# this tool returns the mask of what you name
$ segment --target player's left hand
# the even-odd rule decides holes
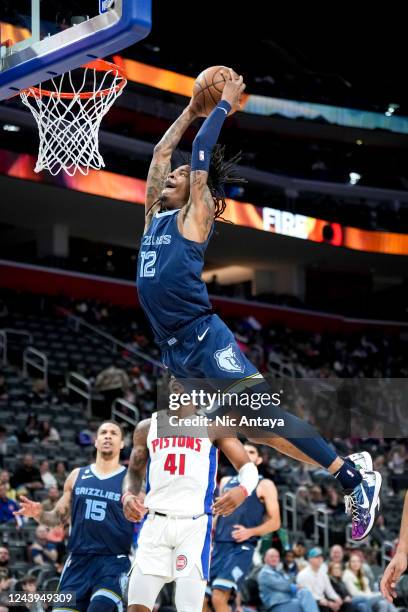
[[[244,527],[245,526],[239,525],[238,524],[233,526],[233,531],[232,529],[231,535],[234,540],[239,543],[243,542],[249,539],[253,535],[251,531],[252,530]]]
[[[123,507],[123,511],[125,516],[127,520],[134,522],[139,522],[144,516],[147,512],[147,508],[143,504],[139,497],[135,495],[127,495],[124,500]]]
[[[231,489],[222,495],[217,499],[213,505],[213,511],[215,515],[227,516],[231,514],[237,507],[241,505],[246,498],[246,494],[243,488],[238,486]]]
[[[388,602],[392,603],[393,599],[397,597],[396,585],[400,577],[407,569],[407,553],[397,551],[385,571],[380,584],[380,588],[381,592]]]

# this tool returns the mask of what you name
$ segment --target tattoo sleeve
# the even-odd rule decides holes
[[[147,179],[146,194],[146,213],[147,221],[150,221],[154,211],[149,212],[154,203],[157,201],[163,188],[164,182],[170,170],[170,166],[171,156],[189,125],[191,124],[195,117],[194,113],[187,107],[174,123],[170,127],[156,146],[154,152]]]
[[[187,128],[195,118],[194,114],[188,106],[170,127],[156,146],[156,149],[163,150],[171,154],[174,151]]]
[[[208,172],[201,170],[192,171],[190,176],[191,188],[191,193],[189,201],[183,210],[183,224],[188,216],[193,216],[198,224],[198,228],[203,242],[207,238],[214,221],[215,206],[213,198],[207,184]]]
[[[54,510],[50,511],[42,511],[38,519],[40,523],[45,525],[49,527],[62,526],[66,525],[69,522],[71,514],[71,500],[67,503],[61,499]]]
[[[150,420],[140,422],[134,433],[133,448],[129,462],[127,474],[124,483],[123,489],[135,495],[140,493],[143,483],[148,458],[147,435],[150,425]]]

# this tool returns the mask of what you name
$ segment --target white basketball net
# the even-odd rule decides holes
[[[47,170],[54,176],[63,170],[72,177],[79,170],[84,176],[88,174],[90,168],[98,170],[105,166],[104,161],[99,151],[99,130],[102,119],[123,91],[126,81],[119,68],[106,62],[100,62],[105,68],[94,69],[96,63],[92,63],[80,69],[84,73],[75,85],[71,71],[59,77],[51,78],[53,89],[50,91],[42,89],[41,85],[24,90],[20,94],[23,103],[29,107],[37,123],[39,131],[39,152],[35,172]],[[93,87],[89,85],[91,80]]]

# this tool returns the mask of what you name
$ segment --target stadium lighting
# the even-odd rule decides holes
[[[12,124],[5,124],[3,125],[3,129],[4,131],[13,132],[18,132],[21,130],[20,126],[19,126]]]
[[[388,106],[387,110],[385,113],[386,116],[389,117],[393,115],[395,111],[399,108],[399,105],[394,103],[390,103]]]
[[[361,175],[359,173],[355,172],[350,172],[349,175],[349,183],[352,185],[356,185],[359,181],[361,179]]]

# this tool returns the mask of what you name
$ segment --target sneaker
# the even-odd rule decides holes
[[[355,464],[355,468],[360,471],[373,471],[373,463],[371,455],[365,451],[361,451],[363,452],[358,452],[347,456],[346,459],[350,460]]]
[[[363,480],[353,491],[350,495],[345,496],[346,513],[351,515],[352,519],[352,538],[355,540],[363,540],[370,532],[378,515],[380,504],[379,496],[381,487],[382,479],[381,474],[376,471],[362,472]]]

